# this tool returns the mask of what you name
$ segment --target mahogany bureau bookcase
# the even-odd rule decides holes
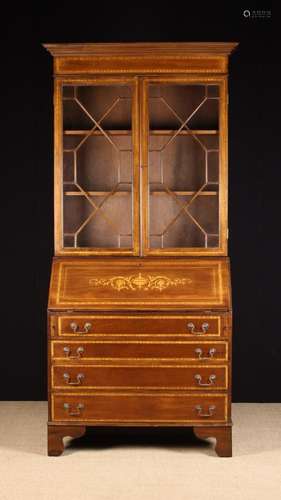
[[[199,438],[216,437],[216,451],[219,456],[231,456],[231,335],[232,331],[230,270],[227,254],[227,160],[228,58],[237,43],[146,43],[110,44],[46,44],[46,48],[54,56],[55,180],[55,255],[53,260],[48,309],[48,392],[49,396],[48,455],[60,455],[64,450],[63,437],[81,437],[88,426],[191,426]]]

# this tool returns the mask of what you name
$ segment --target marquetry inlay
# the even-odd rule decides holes
[[[192,283],[192,280],[189,278],[176,278],[172,279],[164,275],[146,275],[139,273],[134,275],[128,276],[115,276],[111,278],[93,278],[89,280],[89,284],[99,287],[111,287],[119,291],[124,290],[133,290],[131,291],[144,290],[146,291],[151,290],[157,290],[161,291],[169,287],[183,285],[187,283]]]

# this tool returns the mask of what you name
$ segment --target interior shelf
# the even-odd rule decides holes
[[[110,191],[86,191],[85,189],[86,194],[90,196],[106,196],[112,192]],[[197,193],[197,191],[172,191],[174,195],[182,196],[191,195],[191,196]],[[218,191],[202,191],[198,193],[198,196],[216,196],[218,195]],[[64,194],[67,196],[84,196],[84,193],[79,191],[66,191]],[[125,190],[120,190],[113,193],[112,193],[114,196],[119,195],[126,195],[131,194],[131,191]],[[164,190],[150,190],[150,194],[155,195],[161,195],[166,194],[168,193]]]
[[[191,130],[193,129],[187,130],[184,129],[178,132],[178,129],[172,130],[155,130],[149,130],[149,135],[171,135],[177,132],[179,135],[217,135],[219,131],[217,130]],[[64,135],[72,136],[81,135],[101,135],[104,133],[100,130],[95,130],[91,132],[90,130],[64,130]],[[129,130],[105,130],[105,133],[112,135],[131,135],[133,131]]]
[[[180,196],[192,195],[197,194],[197,191],[177,191],[171,190],[173,194]],[[216,196],[218,195],[218,191],[200,191],[198,194],[198,196]],[[167,191],[161,190],[152,190],[151,189],[150,194],[155,195],[160,195],[167,194]]]
[[[106,196],[110,194],[111,192],[113,196],[120,195],[130,195],[131,193],[131,191],[126,190],[122,190],[114,192],[110,191],[89,191],[85,190],[85,193],[90,196]],[[66,191],[64,194],[67,196],[84,196],[84,193],[79,191]]]

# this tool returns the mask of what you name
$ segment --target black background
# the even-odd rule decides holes
[[[278,15],[271,4],[245,5],[213,2],[193,4],[187,2],[165,3],[150,2],[141,6],[84,1],[79,3],[61,2],[59,6],[48,5],[20,11],[15,9],[1,19],[1,140],[1,242],[2,254],[1,277],[2,305],[0,332],[0,399],[15,400],[19,399],[36,400],[46,399],[46,309],[51,259],[53,252],[52,57],[41,46],[41,42],[206,41],[237,41],[241,44],[231,58],[229,91],[230,95],[229,136],[230,200],[230,241],[229,252],[231,257],[234,313],[234,344],[233,401],[280,401],[281,320],[280,311],[280,215],[281,171],[280,152],[280,52],[277,47],[280,42]],[[272,11],[271,19],[244,19],[243,12],[246,7]]]

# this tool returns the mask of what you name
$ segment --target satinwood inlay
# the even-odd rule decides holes
[[[140,273],[126,277],[127,276],[115,276],[111,278],[106,279],[102,278],[93,278],[89,280],[89,284],[99,287],[106,287],[108,286],[120,291],[125,289],[134,291],[139,290],[151,290],[155,289],[161,291],[169,287],[174,286],[178,286],[183,285],[187,283],[191,283],[193,281],[189,278],[170,278],[166,276],[162,275],[145,275]]]

